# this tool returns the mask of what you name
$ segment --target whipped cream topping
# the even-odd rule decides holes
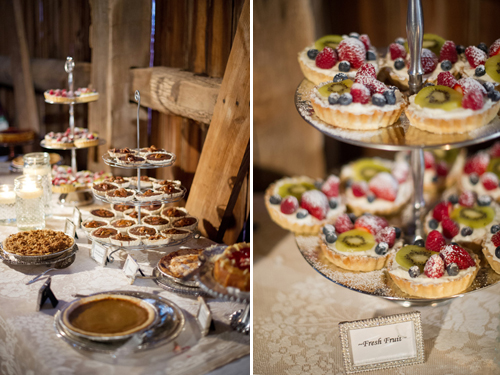
[[[483,108],[476,110],[462,108],[458,108],[448,111],[442,109],[432,108],[428,108],[415,104],[416,95],[409,96],[409,105],[407,109],[413,112],[417,116],[423,118],[455,119],[462,119],[472,115],[481,114],[487,111],[495,105],[496,103],[489,99],[485,101]]]
[[[461,73],[466,77],[472,77],[479,80],[493,83],[495,86],[500,85],[500,83],[494,80],[493,79],[487,72],[482,76],[479,77],[475,75],[475,69],[477,68],[472,68],[468,61],[466,61],[463,65]]]
[[[500,187],[495,188],[497,189],[489,190],[485,189],[480,179],[480,181],[474,185],[470,181],[470,175],[463,173],[460,179],[460,183],[463,190],[468,191],[472,191],[480,195],[487,195],[491,197],[496,201],[496,200],[500,199]]]

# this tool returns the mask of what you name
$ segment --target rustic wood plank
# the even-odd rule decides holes
[[[194,30],[192,34],[192,41],[190,55],[190,70],[195,73],[199,74],[206,73],[206,63],[207,53],[206,49],[207,39],[207,35],[206,31],[208,19],[208,2],[205,0],[194,0],[194,8],[193,10],[194,14],[193,18],[194,18],[193,26]]]
[[[189,212],[200,218],[199,228],[203,235],[215,238],[220,223],[231,194],[233,181],[240,168],[244,153],[250,138],[250,1],[246,0],[242,12],[222,83],[221,88],[210,127],[203,148],[186,207]],[[244,224],[246,211],[245,201],[247,197],[239,197],[234,210],[234,223],[226,232],[223,242],[230,243],[235,242]]]
[[[232,10],[224,0],[213,0],[211,3],[211,16],[208,33],[209,33],[209,53],[207,67],[207,72],[210,77],[223,77],[231,47],[231,18]]]

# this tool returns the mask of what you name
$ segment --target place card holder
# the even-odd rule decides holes
[[[77,229],[81,228],[82,216],[81,212],[78,207],[74,207],[73,212],[73,216],[72,214],[73,219],[73,223],[75,224]]]
[[[210,309],[206,302],[202,296],[198,296],[199,307],[197,312],[196,319],[200,328],[202,336],[206,336],[210,331],[214,331],[215,327]]]
[[[108,249],[100,244],[96,241],[93,241],[91,248],[89,249],[90,257],[93,260],[98,264],[103,267],[105,267],[108,261]]]
[[[144,275],[140,269],[138,264],[136,260],[129,254],[128,253],[123,269],[124,274],[128,277],[132,285],[135,281],[136,275],[138,271],[140,271],[141,275],[145,276]]]
[[[77,237],[76,236],[76,226],[71,220],[67,219],[66,218],[64,233],[70,237],[73,238]]]
[[[420,312],[409,313],[380,317],[371,319],[339,323],[340,336],[345,370],[349,374],[359,372],[411,365],[424,363],[424,347]]]
[[[48,277],[47,279],[41,287],[38,293],[37,301],[36,306],[36,311],[40,311],[45,303],[47,299],[49,299],[52,306],[54,309],[58,304],[58,300],[55,296],[50,287],[51,285],[51,277]]]

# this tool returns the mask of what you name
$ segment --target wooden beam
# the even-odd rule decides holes
[[[186,206],[189,212],[200,219],[199,228],[203,235],[215,239],[231,194],[234,182],[239,171],[250,136],[250,1],[246,0],[241,15],[214,112]],[[234,209],[234,220],[224,237],[224,243],[235,243],[246,219],[247,194],[241,194]]]
[[[141,105],[154,109],[166,114],[174,114],[189,118],[206,124],[210,124],[219,92],[222,79],[198,76],[191,72],[183,71],[177,68],[159,67],[147,68],[131,69],[131,82],[129,93],[129,99],[133,101],[135,89],[141,91]]]

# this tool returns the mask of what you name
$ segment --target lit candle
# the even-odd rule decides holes
[[[42,176],[50,174],[51,172],[50,166],[41,166],[35,167],[29,166],[31,167],[24,167],[23,172],[24,175],[40,175]]]
[[[0,194],[0,204],[6,204],[4,205],[10,204],[14,204],[15,202],[16,196],[14,191],[1,191]]]
[[[34,179],[33,181],[27,180],[20,190],[17,191],[17,194],[20,198],[25,199],[35,199],[41,197],[43,193],[42,189],[37,187],[36,181]]]

